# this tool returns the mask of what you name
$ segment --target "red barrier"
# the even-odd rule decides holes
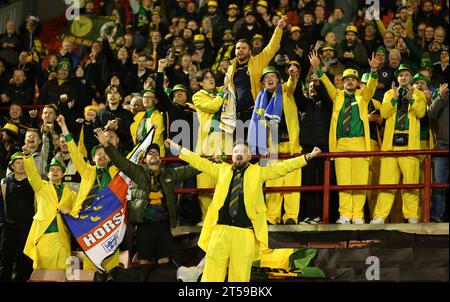
[[[427,223],[430,221],[430,209],[431,189],[444,189],[449,187],[448,183],[438,184],[431,184],[431,162],[430,155],[439,156],[449,156],[449,150],[408,150],[406,151],[387,151],[365,152],[342,152],[322,153],[318,156],[326,159],[324,165],[324,184],[321,186],[302,186],[280,187],[265,187],[263,192],[290,192],[313,191],[323,191],[323,223],[329,223],[329,213],[330,191],[349,190],[376,190],[399,189],[424,189],[424,222]],[[426,155],[424,162],[424,182],[420,184],[398,184],[376,185],[330,185],[331,163],[331,159],[339,157],[358,157],[381,156],[399,157],[400,156],[410,156],[412,155],[416,156],[421,155]],[[213,193],[215,189],[177,189],[176,193],[184,194],[195,193]],[[168,157],[161,160],[166,163],[177,162],[183,162],[177,157]],[[279,154],[278,159],[287,159],[301,154],[292,155],[287,154]],[[258,156],[253,156],[252,159],[258,159]],[[230,155],[227,160],[231,160]]]

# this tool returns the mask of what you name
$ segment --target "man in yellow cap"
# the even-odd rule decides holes
[[[358,40],[358,32],[356,26],[350,25],[346,27],[345,35],[345,39],[338,43],[336,49],[338,58],[343,64],[347,69],[356,69],[360,73],[368,66],[367,63],[368,57],[366,49],[363,43]]]
[[[344,90],[336,89],[325,74],[319,69],[320,65],[320,60],[317,54],[317,51],[313,51],[310,56],[310,62],[313,69],[319,78],[325,86],[330,97],[334,103],[333,106],[329,137],[330,152],[367,151],[371,151],[369,123],[368,116],[368,105],[374,94],[378,81],[377,71],[379,63],[373,54],[372,59],[367,61],[372,69],[366,86],[362,89],[357,89],[359,84],[359,79],[358,72],[353,69],[344,70],[343,79]],[[344,158],[340,157],[335,159],[335,166],[337,181],[337,185],[367,185],[369,174],[369,158],[353,157],[355,158]],[[366,197],[365,190],[358,190],[350,191],[339,191],[339,212],[340,216],[336,223],[343,224],[365,224],[363,209]]]
[[[381,116],[386,119],[382,148],[382,151],[420,150],[420,123],[419,119],[425,115],[426,107],[426,99],[424,93],[416,88],[412,87],[413,72],[406,64],[401,64],[395,73],[398,82],[400,86],[398,89],[393,82],[391,89],[385,93],[381,109]],[[419,158],[416,156],[407,156],[403,157],[383,157],[381,160],[380,177],[379,184],[398,184],[402,174],[404,184],[417,184],[419,181]],[[379,193],[374,214],[374,218],[370,223],[377,224],[383,224],[390,211],[394,201],[396,190],[383,190]],[[417,189],[411,190],[402,190],[403,214],[409,223],[417,223],[419,219],[418,211],[419,201],[419,193]]]
[[[264,183],[268,180],[281,177],[304,166],[321,152],[318,148],[305,155],[281,162],[273,166],[262,167],[258,164],[250,164],[251,155],[248,145],[242,141],[237,141],[233,149],[232,164],[224,163],[216,164],[182,147],[170,140],[166,140],[166,144],[181,153],[180,158],[188,163],[193,167],[206,173],[212,177],[218,179],[214,194],[213,200],[208,210],[198,243],[199,247],[206,252],[206,259],[201,282],[224,282],[228,271],[228,282],[248,282],[250,278],[252,262],[260,257],[268,248],[268,232],[266,218],[266,210],[262,188]]]
[[[264,39],[263,35],[259,34],[255,34],[252,39],[252,51],[254,55],[256,55],[260,53],[263,50],[264,46]]]
[[[28,156],[24,158],[24,166],[29,181],[35,193],[37,209],[24,249],[24,253],[33,260],[33,269],[66,269],[67,265],[66,259],[71,256],[70,233],[64,222],[62,215],[70,212],[75,202],[76,197],[76,193],[70,190],[62,181],[66,169],[64,163],[54,159],[45,167],[49,181],[44,181],[41,177],[37,169],[32,156]]]
[[[299,124],[298,109],[294,99],[294,91],[300,76],[300,72],[298,65],[292,64],[288,70],[289,78],[286,83],[281,84],[281,75],[275,67],[270,66],[264,67],[261,79],[265,87],[260,93],[257,98],[249,129],[248,141],[253,154],[263,154],[269,150],[270,154],[288,153],[292,155],[302,152],[299,140],[300,129]],[[285,193],[271,193],[266,195],[267,213],[267,219],[270,224],[280,224],[281,220],[285,224],[297,224],[300,207],[300,192],[287,192]],[[283,177],[274,179],[265,183],[268,187],[291,186],[301,186],[301,170],[299,169],[288,174]],[[284,216],[280,217],[284,198]],[[280,161],[272,160],[268,165],[273,165]]]

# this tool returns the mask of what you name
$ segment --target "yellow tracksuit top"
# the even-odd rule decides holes
[[[319,77],[326,89],[333,103],[333,109],[330,126],[329,139],[329,146],[330,152],[335,152],[337,148],[337,143],[336,134],[338,118],[344,102],[345,90],[336,89],[324,72]],[[373,77],[373,73],[370,73],[370,76],[366,86],[362,89],[357,89],[355,92],[355,98],[359,108],[360,116],[364,126],[365,142],[365,147],[366,151],[371,151],[370,140],[370,133],[368,117],[368,104],[371,100],[375,92],[378,81],[378,77]]]
[[[61,216],[57,211],[62,208],[71,210],[75,202],[76,197],[76,193],[70,190],[68,186],[64,186],[63,193],[60,201],[58,201],[58,197],[55,189],[53,185],[50,181],[43,181],[34,163],[33,157],[28,157],[23,159],[27,177],[35,193],[37,208],[36,212],[33,218],[33,222],[24,248],[24,253],[36,263],[37,259],[37,252],[36,248],[37,244],[49,226],[56,217],[57,221],[58,232],[57,233],[64,248],[68,255],[65,256],[70,256],[71,247],[70,246],[70,233],[65,224]]]
[[[251,221],[254,229],[257,246],[254,257],[256,259],[268,249],[268,231],[266,217],[266,208],[263,190],[263,183],[269,180],[278,178],[288,174],[293,171],[301,168],[307,164],[304,156],[302,156],[277,163],[273,166],[262,167],[256,163],[256,165],[250,164],[245,172],[243,181],[244,201],[247,215]],[[212,202],[207,212],[198,243],[199,247],[206,251],[208,247],[212,232],[218,220],[219,211],[225,202],[233,176],[232,165],[226,163],[218,164],[212,162],[184,148],[183,148],[179,158],[185,161],[195,168],[217,179],[217,183]]]
[[[196,153],[204,155],[214,155],[215,150],[211,148],[212,144],[207,145],[207,139],[209,135],[213,135],[214,133],[209,134],[212,120],[215,113],[221,109],[224,99],[219,95],[214,96],[203,89],[201,90],[195,93],[192,98],[193,103],[196,110],[199,123],[198,135],[196,149]]]
[[[408,131],[408,150],[417,150],[421,149],[420,144],[420,123],[419,119],[425,115],[426,109],[426,98],[423,92],[416,88],[414,88],[413,95],[414,103],[408,105],[409,130]],[[388,151],[393,150],[393,137],[395,128],[397,105],[393,106],[392,101],[394,94],[392,88],[384,94],[382,105],[380,112],[381,116],[386,120],[383,141],[381,149],[383,151]]]
[[[150,118],[150,125],[155,125],[156,127],[153,139],[153,143],[157,143],[160,148],[160,156],[163,157],[165,156],[164,135],[165,128],[163,116],[159,111],[160,110],[155,110],[152,114]],[[137,132],[138,127],[144,116],[146,112],[144,111],[136,114],[134,118],[134,122],[130,126],[130,131],[132,138],[134,144],[136,144]]]
[[[76,218],[78,218],[79,211],[81,210],[83,202],[88,195],[96,179],[97,175],[96,166],[91,165],[86,162],[81,154],[78,150],[76,145],[72,137],[67,143],[69,151],[71,158],[75,165],[75,166],[81,177],[80,189],[76,197],[76,200],[71,212],[70,211],[70,215]],[[114,166],[109,167],[109,173],[112,180],[118,171],[118,169]]]
[[[289,139],[290,150],[290,154],[300,153],[302,149],[300,144],[299,137],[300,128],[299,124],[298,109],[293,95],[296,87],[297,81],[290,77],[287,82],[282,84],[283,100],[283,112],[287,127]],[[269,139],[269,144],[271,141]]]
[[[279,49],[283,33],[283,30],[277,27],[275,30],[269,43],[258,55],[254,56],[250,56],[248,63],[248,69],[250,76],[251,90],[254,103],[258,94],[264,87],[260,80],[262,73],[263,68],[268,65]],[[236,91],[233,80],[234,74],[237,64],[237,58],[230,61],[231,64],[228,69],[227,74],[229,78],[234,91]]]

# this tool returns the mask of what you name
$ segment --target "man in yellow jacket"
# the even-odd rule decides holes
[[[270,133],[267,144],[271,154],[288,153],[292,155],[301,152],[301,148],[299,140],[300,129],[299,124],[298,111],[293,94],[299,77],[299,70],[297,64],[292,64],[289,69],[289,80],[285,83],[281,84],[281,76],[277,69],[271,66],[265,67],[262,74],[261,79],[265,87],[258,95],[249,132],[249,141],[251,146],[256,135],[264,134],[255,129],[254,125],[258,122],[265,130],[268,123]],[[270,193],[266,194],[267,213],[267,219],[270,224],[279,224],[281,221],[281,211],[284,197],[284,208],[285,212],[282,219],[285,224],[297,224],[300,207],[300,192],[290,192],[288,193]],[[267,187],[297,186],[301,186],[301,169],[297,169],[283,177],[271,180],[266,183]],[[278,161],[270,161],[270,164],[274,164]]]
[[[110,158],[105,151],[103,146],[99,145],[94,147],[91,152],[95,166],[91,165],[85,161],[67,128],[64,117],[61,115],[57,117],[57,121],[65,137],[71,158],[75,166],[81,177],[80,188],[74,205],[70,213],[70,215],[78,219],[80,210],[87,207],[91,204],[97,193],[107,186],[118,171],[116,167],[112,166],[108,168],[110,162]],[[102,266],[108,271],[119,265],[119,249],[112,255],[105,260],[104,259]],[[84,255],[83,260],[83,270],[97,270],[96,266]]]
[[[333,109],[330,127],[329,138],[329,146],[330,152],[338,152],[371,151],[369,122],[368,115],[368,105],[372,98],[376,89],[378,81],[377,71],[379,63],[373,53],[372,60],[368,59],[371,71],[367,84],[363,89],[357,89],[359,84],[359,79],[358,72],[353,69],[345,69],[343,76],[344,90],[336,89],[325,74],[319,69],[320,65],[320,60],[317,54],[317,51],[313,51],[310,56],[311,66],[325,86],[328,93],[333,103]],[[340,157],[335,159],[335,166],[337,181],[337,185],[367,185],[369,174],[369,158],[353,157],[355,158],[344,158]],[[341,224],[365,224],[363,211],[366,198],[366,194],[365,190],[356,190],[354,191],[339,191],[339,212],[340,216],[336,223]]]
[[[228,69],[226,77],[230,80],[231,86],[236,97],[236,110],[237,120],[245,122],[251,118],[253,108],[257,95],[264,88],[260,80],[263,68],[268,65],[279,49],[283,33],[283,29],[287,26],[287,17],[283,16],[280,20],[268,44],[258,55],[252,56],[251,50],[252,46],[250,41],[244,40],[237,41],[235,51],[236,58],[230,61],[231,65]]]
[[[217,179],[213,200],[208,210],[198,244],[206,253],[206,260],[203,272],[202,282],[224,282],[228,271],[228,282],[246,282],[250,280],[252,262],[260,257],[268,248],[268,231],[266,217],[266,210],[262,188],[265,181],[281,177],[306,165],[308,161],[318,155],[321,151],[317,148],[308,154],[278,163],[272,166],[262,167],[258,164],[250,164],[251,154],[247,144],[239,141],[234,145],[231,165],[226,163],[216,164],[182,147],[170,140],[165,141],[172,148],[180,152],[180,158],[188,163],[193,167],[206,173]]]
[[[392,82],[392,88],[384,94],[381,110],[381,116],[386,119],[382,148],[382,151],[413,150],[420,150],[420,123],[419,119],[425,115],[426,109],[426,99],[424,93],[417,88],[412,87],[413,74],[410,68],[402,63],[394,73],[400,86],[398,89]],[[398,184],[401,175],[403,175],[403,184],[417,184],[419,180],[419,158],[416,156],[408,156],[404,157],[385,157],[381,159],[380,177],[379,184]],[[373,219],[370,223],[374,224],[382,224],[389,214],[393,204],[396,190],[383,190],[379,193]],[[412,190],[402,190],[402,198],[403,204],[402,209],[404,217],[411,223],[417,223],[418,219],[419,193],[417,189]]]
[[[33,269],[66,269],[66,259],[71,256],[70,234],[60,213],[67,214],[72,208],[76,198],[76,193],[72,191],[62,183],[63,177],[66,169],[64,163],[54,159],[44,168],[50,181],[45,181],[41,178],[32,156],[28,156],[24,158],[24,166],[29,181],[35,193],[37,208],[33,221],[24,249],[24,254],[33,259]]]

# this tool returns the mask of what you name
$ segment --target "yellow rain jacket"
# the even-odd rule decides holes
[[[366,86],[362,89],[357,89],[355,92],[355,98],[358,105],[360,116],[364,126],[365,142],[365,147],[366,151],[371,151],[370,138],[370,133],[368,117],[368,104],[371,100],[377,87],[378,79],[376,74],[370,73],[370,76]],[[328,78],[325,73],[321,73],[320,78],[333,102],[333,109],[330,126],[329,139],[329,146],[330,152],[335,152],[337,148],[337,140],[336,136],[338,117],[344,103],[345,90],[336,89],[335,87]]]
[[[266,209],[263,191],[263,183],[268,180],[281,177],[297,169],[301,168],[307,164],[304,155],[278,163],[273,166],[262,167],[259,165],[250,164],[245,172],[243,181],[244,201],[247,215],[252,223],[257,242],[257,246],[254,257],[256,259],[268,249],[268,231],[266,217]],[[219,211],[223,205],[228,194],[229,189],[233,174],[232,165],[224,163],[220,164],[216,164],[184,148],[183,148],[179,157],[188,163],[193,167],[217,179],[217,184],[215,190],[213,199],[206,216],[198,244],[206,252],[208,247],[212,232],[217,223]]]
[[[414,101],[413,105],[409,104],[408,109],[409,128],[408,135],[408,150],[421,150],[420,139],[420,123],[419,119],[425,115],[426,111],[426,98],[424,93],[418,89],[414,87],[413,96]],[[393,150],[393,139],[396,119],[397,105],[392,106],[392,100],[394,96],[393,90],[391,89],[384,94],[382,105],[380,112],[381,116],[386,119],[383,141],[381,151],[388,151]]]
[[[283,112],[287,127],[289,139],[290,154],[292,155],[298,153],[302,150],[299,139],[300,131],[299,121],[298,110],[294,97],[294,92],[296,87],[297,81],[292,79],[289,77],[288,81],[282,84],[283,100]],[[270,138],[269,143],[272,141]],[[272,151],[272,145],[271,148]]]
[[[64,187],[62,196],[59,202],[55,188],[51,182],[42,180],[32,157],[25,157],[24,164],[28,179],[35,193],[37,208],[29,234],[23,252],[33,260],[33,269],[66,269],[65,261],[71,254],[70,237],[70,233],[65,224],[62,217],[58,212],[58,209],[66,209],[71,210],[76,198],[76,193],[70,190],[68,186]],[[56,216],[58,232],[45,234],[45,232],[53,221]]]

